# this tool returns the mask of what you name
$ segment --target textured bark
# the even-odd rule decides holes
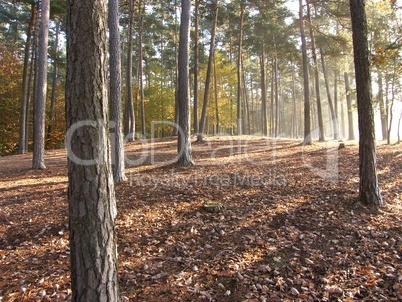
[[[347,103],[348,129],[348,140],[353,140],[355,139],[354,132],[353,113],[352,102],[350,85],[349,80],[349,76],[347,72],[345,72],[344,75],[345,87],[346,99]]]
[[[215,40],[217,23],[218,15],[218,0],[216,0],[214,10],[215,10],[214,19],[213,25],[211,33],[211,37],[209,55],[207,70],[206,75],[205,87],[203,105],[198,134],[197,135],[197,141],[202,143],[204,133],[206,117],[209,99],[209,89],[211,80],[212,66],[214,58],[215,46]]]
[[[26,143],[28,134],[27,129],[28,102],[29,88],[29,60],[30,56],[31,40],[37,16],[37,12],[34,2],[31,6],[31,15],[30,22],[28,28],[24,52],[24,60],[22,80],[22,88],[20,108],[20,124],[19,135],[18,154],[22,154],[27,152],[27,145]]]
[[[44,157],[45,149],[45,117],[46,101],[47,79],[47,57],[49,17],[50,7],[50,0],[42,0],[41,5],[41,18],[38,49],[39,51],[37,75],[38,80],[36,90],[34,104],[34,145],[32,167],[34,169],[46,169]]]
[[[108,119],[107,75],[106,0],[69,0],[67,15],[67,59],[66,104],[68,166],[69,187],[68,192],[70,237],[72,301],[118,301],[118,278],[115,227],[116,208],[112,175],[107,123]]]
[[[354,58],[356,82],[359,130],[359,173],[360,177],[359,198],[363,203],[377,207],[379,207],[383,205],[377,178],[376,167],[376,154],[375,139],[374,116],[371,89],[371,81],[369,55],[367,36],[367,25],[364,0],[350,0],[350,5],[352,24],[353,40]]]
[[[113,176],[115,183],[117,183],[126,180],[125,172],[124,151],[124,143],[122,119],[122,107],[121,84],[121,68],[120,45],[119,20],[119,0],[109,0],[108,5],[108,16],[109,38],[110,73],[110,119],[113,124],[114,134],[112,137],[111,145],[113,158],[112,162],[113,164]]]
[[[178,61],[178,88],[179,118],[178,145],[178,164],[181,166],[188,166],[193,164],[191,153],[190,128],[190,99],[189,76],[189,50],[190,28],[190,22],[191,0],[182,0],[182,6],[180,30]]]
[[[302,51],[303,72],[304,90],[304,139],[303,144],[311,144],[311,130],[310,107],[310,100],[309,79],[308,62],[306,42],[304,27],[303,8],[303,1],[299,0],[299,10],[300,28]]]

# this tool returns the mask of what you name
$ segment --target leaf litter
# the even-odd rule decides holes
[[[215,137],[202,144],[193,144],[193,157],[198,165],[188,168],[180,168],[171,163],[175,157],[176,139],[157,139],[154,143],[134,142],[126,145],[127,157],[133,161],[142,154],[142,164],[127,167],[128,182],[116,185],[118,212],[116,227],[118,241],[120,290],[123,301],[402,301],[402,183],[402,151],[399,145],[378,145],[378,174],[385,206],[378,211],[357,202],[358,188],[358,148],[353,142],[347,143],[347,147],[337,151],[336,143],[316,143],[310,146],[302,146],[295,140],[271,140],[247,137],[234,141],[226,137]],[[36,171],[30,169],[30,154],[0,158],[0,268],[0,301],[68,301],[71,297],[69,267],[67,182],[66,155],[62,149],[46,152],[48,170]],[[204,204],[221,204],[217,211],[204,211]],[[146,146],[149,154],[141,153]]]

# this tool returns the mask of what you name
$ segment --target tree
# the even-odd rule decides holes
[[[217,26],[218,14],[218,0],[216,0],[214,7],[215,14],[214,15],[214,19],[212,27],[211,36],[209,55],[205,85],[204,98],[202,111],[199,129],[197,136],[197,142],[203,142],[203,137],[205,126],[206,114],[208,105],[209,97],[209,90],[211,79],[212,68],[212,64],[214,59],[215,45],[216,30]]]
[[[107,114],[108,110],[106,51],[107,45],[106,31],[107,23],[106,19],[107,15],[106,0],[69,0],[67,15],[67,62],[66,103],[68,166],[69,185],[68,190],[70,236],[71,274],[72,301],[118,301],[118,285],[117,250],[115,232],[115,219],[117,214],[112,176],[107,124],[108,118]]]
[[[367,24],[364,0],[350,0],[350,6],[352,25],[354,57],[357,97],[359,132],[359,174],[360,178],[359,193],[359,198],[363,203],[377,207],[383,206],[383,203],[378,183],[376,168],[376,157],[375,136],[374,119],[373,104],[371,92],[371,80],[367,34]]]
[[[37,77],[37,83],[35,95],[34,108],[34,145],[32,167],[34,169],[44,169],[46,168],[44,160],[45,140],[45,113],[46,101],[47,79],[47,57],[49,17],[50,9],[50,0],[42,0],[41,5],[41,18],[39,36],[39,42],[38,49],[39,51]]]
[[[311,144],[311,132],[310,109],[310,97],[309,82],[308,63],[307,50],[305,34],[304,27],[303,8],[303,4],[302,0],[299,0],[299,10],[300,28],[300,32],[302,51],[302,57],[304,88],[304,139],[303,144]]]
[[[114,129],[114,135],[111,143],[113,158],[113,176],[116,183],[126,180],[125,172],[124,153],[124,142],[122,120],[121,72],[120,42],[119,23],[119,0],[109,0],[108,5],[109,48],[110,62],[110,119],[113,123]]]
[[[190,129],[190,112],[189,69],[189,50],[190,28],[190,18],[191,4],[190,0],[182,0],[181,22],[180,27],[178,62],[178,92],[179,114],[178,149],[178,164],[181,166],[188,166],[194,164],[192,160],[191,152]]]
[[[124,133],[126,137],[128,137],[129,142],[135,140],[135,119],[133,102],[132,87],[132,72],[133,40],[133,32],[134,14],[135,0],[128,0],[129,8],[128,42],[127,51],[126,81],[126,87],[127,91],[126,95],[125,112],[125,118]]]
[[[28,147],[26,143],[28,134],[27,131],[27,111],[29,83],[29,64],[31,41],[33,32],[36,21],[37,15],[37,11],[35,3],[31,3],[31,16],[28,28],[26,37],[26,41],[24,51],[24,65],[23,70],[22,89],[21,93],[20,116],[20,125],[19,136],[18,153],[21,154],[27,152]]]
[[[241,103],[241,99],[242,83],[241,79],[242,79],[241,75],[242,67],[242,58],[243,36],[243,32],[244,16],[245,6],[244,0],[241,0],[240,5],[240,22],[239,26],[238,45],[237,69],[237,135],[242,135],[243,130]]]
[[[194,134],[198,134],[199,129],[198,120],[198,84],[199,62],[199,32],[198,34],[199,26],[199,0],[195,0],[194,24],[194,89],[194,105],[193,109],[194,113],[194,123],[193,121],[194,127]]]

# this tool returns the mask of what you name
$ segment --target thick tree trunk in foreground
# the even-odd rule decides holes
[[[38,80],[35,94],[34,107],[34,145],[32,167],[34,169],[46,169],[44,158],[45,148],[45,117],[46,101],[47,79],[47,57],[49,17],[50,9],[50,0],[42,0],[41,7],[41,18],[38,49],[39,51],[37,77]]]
[[[69,186],[68,190],[70,238],[72,301],[119,301],[118,288],[117,251],[115,233],[116,208],[110,158],[110,147],[108,137],[109,132],[107,127],[108,115],[106,50],[107,46],[106,30],[107,20],[106,0],[69,0],[67,16],[67,54],[66,107],[67,133],[66,146],[68,150],[68,168]]]
[[[126,180],[125,173],[124,150],[124,143],[122,119],[122,107],[121,84],[121,68],[120,45],[119,20],[119,0],[109,0],[108,7],[109,44],[110,64],[110,104],[111,102],[110,111],[110,119],[113,124],[114,131],[113,140],[111,141],[111,145],[113,152],[113,175],[115,183],[117,183]]]
[[[358,112],[359,132],[359,171],[360,177],[359,198],[363,203],[377,207],[383,206],[383,203],[379,188],[376,170],[376,153],[375,140],[374,117],[371,89],[371,78],[370,71],[369,54],[367,36],[367,24],[365,10],[364,0],[350,0],[351,15],[352,23],[354,56],[356,83]]]
[[[178,149],[178,164],[181,166],[186,166],[193,165],[191,154],[190,127],[190,101],[189,78],[189,50],[190,28],[190,18],[191,4],[190,0],[182,0],[181,24],[180,27],[179,50],[178,59],[178,92],[179,114]]]

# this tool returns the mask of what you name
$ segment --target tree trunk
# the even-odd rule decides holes
[[[214,56],[214,87],[215,111],[215,115],[216,133],[214,134],[219,134],[220,130],[219,127],[219,116],[218,91],[218,84],[217,75],[216,60],[216,56]]]
[[[338,95],[338,72],[337,69],[334,73],[334,107],[335,115],[337,119],[337,125],[338,139],[339,139],[341,135],[340,131],[339,120]]]
[[[352,101],[351,94],[349,79],[348,73],[346,71],[344,74],[345,85],[346,97],[347,102],[348,120],[348,140],[354,140],[355,138],[354,134],[353,115]]]
[[[382,73],[383,72],[379,71],[378,76],[378,100],[380,112],[381,122],[382,136],[382,140],[386,140],[387,138],[388,127],[387,122],[387,114],[385,108],[384,102],[383,87],[383,80]]]
[[[119,0],[109,0],[108,5],[108,16],[109,38],[110,73],[110,119],[114,130],[114,134],[112,137],[111,145],[112,153],[113,175],[115,183],[117,183],[126,180],[125,171],[124,146],[124,142],[122,122],[122,110],[121,87],[121,68],[120,45],[119,22]]]
[[[58,71],[57,61],[58,59],[58,51],[59,37],[60,25],[60,21],[56,21],[55,45],[54,43],[55,56],[53,60],[53,66],[52,87],[51,94],[50,115],[50,122],[48,126],[47,133],[47,137],[50,137],[50,135],[53,129],[56,118],[55,112],[56,96],[57,81],[58,79],[57,75]]]
[[[402,109],[401,109],[399,118],[398,123],[397,137],[398,137],[397,143],[398,145],[401,141],[400,136],[401,125],[402,117]]]
[[[242,51],[243,33],[243,29],[244,15],[245,5],[243,0],[241,0],[240,7],[240,18],[238,44],[237,70],[237,135],[241,136],[243,131],[242,128],[242,116],[241,111],[242,113],[241,102],[241,95],[242,85],[241,81],[242,79],[241,75],[242,65]]]
[[[311,144],[311,134],[310,111],[310,95],[309,82],[308,59],[307,54],[306,41],[304,29],[303,6],[303,1],[299,0],[299,8],[300,30],[301,37],[302,53],[303,70],[304,90],[304,139],[303,144]]]
[[[215,40],[217,23],[218,15],[218,0],[215,0],[215,6],[214,8],[215,12],[213,25],[211,33],[211,39],[210,46],[208,63],[206,75],[204,98],[199,130],[197,137],[197,142],[202,142],[204,133],[206,116],[208,104],[209,96],[209,90],[211,79],[212,65],[214,57],[215,45]]]
[[[178,93],[179,109],[178,154],[178,166],[189,166],[194,164],[192,160],[191,151],[191,146],[190,133],[191,129],[190,108],[190,98],[189,75],[189,50],[190,28],[190,22],[191,0],[182,0],[181,22],[180,27],[178,62]]]
[[[129,32],[127,52],[126,82],[126,86],[127,92],[125,108],[125,118],[124,133],[126,138],[130,141],[134,141],[135,137],[135,118],[133,102],[132,85],[132,70],[133,62],[132,64],[133,48],[133,28],[134,14],[135,0],[129,0]]]
[[[273,71],[274,79],[274,87],[275,105],[275,138],[277,138],[279,134],[279,97],[278,78],[278,67],[277,56],[275,38],[274,36],[274,51],[275,49],[274,58],[274,63],[273,67],[274,67]]]
[[[369,55],[367,35],[367,25],[364,0],[350,0],[350,6],[352,23],[353,43],[356,82],[359,132],[359,173],[360,177],[359,198],[363,203],[377,207],[383,206],[383,203],[379,188],[376,170],[376,154],[375,139],[374,116],[371,91],[371,81]]]
[[[26,142],[28,137],[27,126],[28,105],[29,99],[28,101],[29,81],[29,60],[30,56],[31,40],[37,16],[37,12],[34,2],[31,6],[31,15],[30,22],[28,27],[27,34],[24,51],[24,60],[22,80],[22,88],[20,108],[20,122],[18,152],[18,154],[22,154],[28,151]]]
[[[327,73],[324,55],[322,48],[320,48],[321,61],[325,83],[328,101],[331,115],[331,120],[332,122],[334,139],[338,141],[339,136],[338,131],[339,133],[338,121],[338,117],[332,101],[331,95],[329,87],[328,75]]]
[[[194,118],[193,125],[195,134],[198,135],[199,130],[198,125],[199,121],[198,120],[198,80],[199,58],[199,5],[199,0],[195,0],[194,23],[194,78],[194,109],[193,107],[194,112],[193,114]]]
[[[144,95],[143,74],[143,13],[145,9],[145,6],[143,6],[143,0],[139,1],[139,69],[138,73],[139,75],[138,79],[139,79],[140,101],[141,110],[142,132],[142,137],[144,138],[146,137],[145,116],[145,106],[144,101],[145,97]]]
[[[72,301],[108,301],[112,302],[119,301],[117,257],[117,249],[115,233],[115,220],[117,212],[115,200],[110,158],[110,149],[107,124],[108,119],[107,74],[106,59],[107,55],[106,20],[107,15],[106,1],[84,0],[69,0],[67,16],[67,53],[66,106],[67,130],[68,168],[69,186],[68,190],[69,210]]]
[[[37,73],[38,75],[38,81],[35,95],[34,118],[34,145],[32,165],[33,169],[46,169],[44,158],[45,148],[45,116],[46,102],[47,76],[48,32],[49,22],[50,0],[42,0],[41,5],[41,18],[38,50],[39,48],[38,67]]]
[[[267,95],[266,82],[265,73],[266,75],[265,66],[265,43],[263,42],[261,51],[260,60],[260,66],[261,84],[261,88],[262,108],[262,118],[261,116],[262,124],[262,132],[264,136],[268,136],[268,128],[267,107]]]
[[[395,98],[395,77],[396,71],[395,69],[392,76],[391,93],[391,98],[390,107],[388,112],[389,120],[387,135],[387,144],[389,145],[391,142],[391,132],[393,120],[393,110]],[[388,93],[387,94],[388,96]]]
[[[316,100],[317,106],[318,130],[319,128],[319,141],[321,142],[325,141],[324,130],[324,125],[323,121],[322,108],[320,90],[320,82],[319,77],[317,57],[315,41],[315,37],[312,24],[310,11],[310,7],[309,0],[306,0],[307,10],[307,15],[309,26],[310,35],[311,43],[311,50],[313,62],[313,67],[315,83]]]

